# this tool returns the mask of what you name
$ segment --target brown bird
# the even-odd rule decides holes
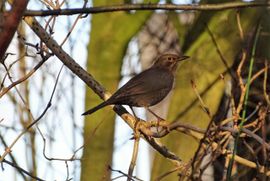
[[[127,105],[131,107],[144,107],[148,110],[158,118],[160,118],[153,112],[148,108],[158,103],[166,97],[172,88],[177,68],[179,62],[190,57],[186,56],[181,56],[173,54],[164,54],[157,58],[152,66],[148,69],[140,73],[132,78],[124,85],[120,88],[107,100],[98,105],[82,114],[82,115],[86,115],[91,114],[100,109],[108,105]]]

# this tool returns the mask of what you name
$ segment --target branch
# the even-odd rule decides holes
[[[76,75],[89,87],[101,98],[105,100],[109,98],[111,94],[98,82],[94,79],[92,75],[82,68],[70,55],[65,52],[62,48],[44,29],[38,22],[35,18],[29,17],[25,17],[24,20],[36,34],[46,45],[59,59],[62,63],[66,66]],[[184,164],[176,155],[171,152],[164,146],[157,143],[155,139],[149,137],[149,136],[145,135],[145,138],[151,146],[161,154],[172,161],[176,162],[180,165]],[[136,121],[134,117],[126,111],[126,109],[122,106],[116,105],[118,106],[114,106],[114,109],[117,114],[122,117],[126,124],[128,124],[133,130],[135,127],[135,123]]]
[[[46,181],[38,177],[31,174],[31,173],[20,167],[15,163],[13,163],[9,161],[4,159],[3,162],[4,163],[5,163],[15,168],[20,172],[25,174],[38,181]],[[26,178],[25,180],[27,180]]]
[[[232,9],[246,8],[255,7],[266,7],[270,6],[270,2],[252,2],[248,3],[242,2],[228,2],[230,3],[208,4],[190,4],[186,5],[166,4],[124,4],[108,6],[103,6],[84,8],[65,9],[43,10],[29,10],[25,11],[24,16],[41,16],[64,15],[87,14],[93,14],[111,12],[121,11],[140,10],[144,10],[142,11],[149,10],[185,10],[208,11],[214,11]]]
[[[10,146],[5,148],[5,152],[0,156],[0,163],[3,162],[3,161],[5,157],[6,156],[10,153],[11,153],[12,150],[11,150],[17,142],[31,127],[39,122],[44,116],[48,110],[51,106],[52,105],[52,101],[56,88],[59,79],[60,73],[63,67],[60,70],[60,71],[57,77],[56,82],[53,89],[50,99],[47,105],[39,117],[27,126],[15,139],[10,145]]]
[[[44,64],[47,59],[43,59],[45,60],[40,61],[34,68],[21,78],[14,82],[10,85],[7,87],[3,88],[2,92],[1,90],[0,93],[0,98],[4,95],[11,89],[17,85],[23,82],[33,75],[36,71],[37,70]]]

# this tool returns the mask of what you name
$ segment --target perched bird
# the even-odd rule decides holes
[[[147,108],[150,112],[159,118],[158,116],[149,109],[149,107],[154,105],[158,103],[165,98],[173,87],[174,80],[178,63],[183,60],[189,58],[188,56],[181,56],[173,54],[164,54],[157,58],[153,65],[148,69],[138,74],[132,78],[124,85],[120,88],[107,100],[98,105],[82,114],[82,115],[86,115],[91,114],[100,109],[108,105],[127,105],[131,107],[143,107]]]

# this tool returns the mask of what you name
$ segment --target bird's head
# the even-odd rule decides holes
[[[175,73],[179,62],[188,58],[189,58],[188,56],[172,54],[164,54],[160,56],[156,59],[156,60],[153,65],[153,67],[158,67],[165,68],[169,69],[173,73]]]

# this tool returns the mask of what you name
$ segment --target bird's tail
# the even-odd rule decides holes
[[[107,103],[109,102],[104,101],[106,102],[103,102],[95,107],[88,110],[82,114],[84,116],[90,114],[91,114],[104,107],[110,104]]]

